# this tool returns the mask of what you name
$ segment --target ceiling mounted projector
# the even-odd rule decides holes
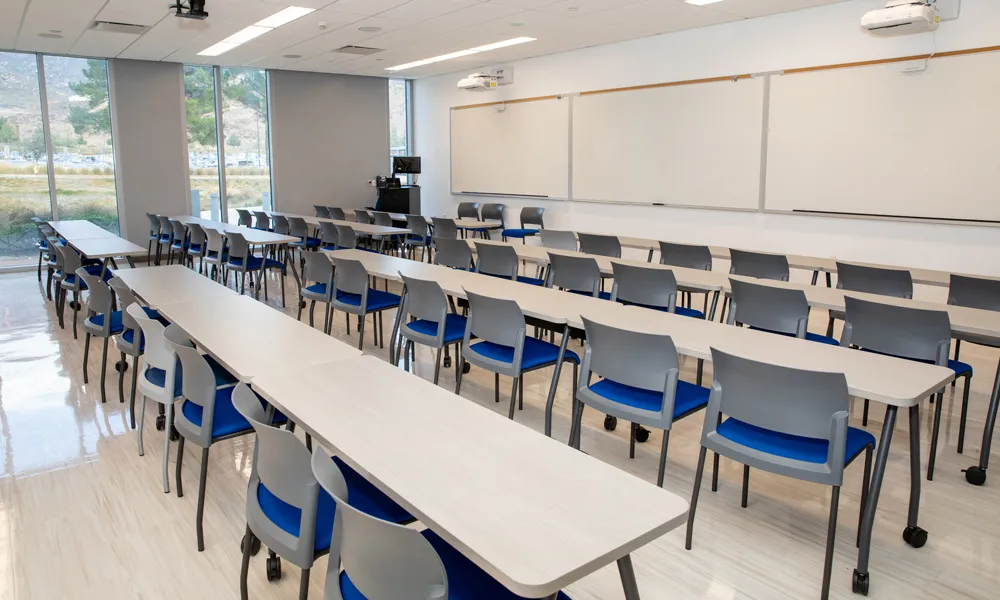
[[[179,1],[169,7],[175,9],[175,16],[181,18],[186,18],[190,19],[203,20],[207,18],[209,14],[205,9],[205,0],[190,0],[186,5]]]
[[[458,89],[470,91],[482,91],[493,90],[497,88],[497,78],[483,73],[472,73],[465,78],[459,81],[457,85]]]
[[[876,36],[886,37],[922,33],[932,31],[938,28],[940,21],[937,5],[928,2],[909,0],[888,0],[885,8],[868,12],[862,18],[861,27],[869,33]]]

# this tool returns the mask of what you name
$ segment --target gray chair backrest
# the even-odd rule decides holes
[[[786,255],[761,253],[741,250],[730,249],[731,263],[730,274],[766,279],[789,281],[789,267]]]
[[[328,221],[321,222],[322,238],[323,244],[332,246],[336,248],[339,240],[338,225]]]
[[[590,234],[586,233],[578,233],[581,252],[615,258],[620,258],[622,254],[620,240],[615,236]]]
[[[189,243],[192,245],[198,245],[203,255],[205,250],[206,233],[202,226],[196,223],[192,223],[188,225],[189,233]]]
[[[704,270],[712,270],[712,255],[709,246],[679,244],[660,241],[660,264]]]
[[[138,324],[132,317],[128,310],[129,307],[139,302],[132,291],[123,280],[118,277],[114,277],[107,283],[117,297],[119,309],[122,311],[122,319],[124,330],[131,330],[135,332],[131,346],[135,348],[142,348],[142,343],[141,330]]]
[[[848,422],[849,399],[846,379],[843,373],[817,372],[790,368],[749,360],[711,348],[713,359],[713,385],[703,424],[702,445],[748,466],[828,485],[842,485]],[[719,434],[716,429],[722,414],[750,425],[785,434],[828,441],[828,450],[825,463],[814,463],[776,456],[738,443]]]
[[[165,216],[157,216],[158,220],[160,224],[160,230],[161,234],[173,235],[173,229],[169,217]]]
[[[946,311],[929,310],[897,306],[864,300],[845,295],[845,324],[841,341],[842,346],[853,345],[867,350],[915,360],[928,361],[941,366],[947,365],[951,339],[950,317]]]
[[[436,251],[434,254],[434,263],[440,265],[459,269],[467,271],[471,269],[473,265],[473,256],[470,248],[465,240],[453,238],[440,238],[436,236],[432,239]]]
[[[388,213],[384,212],[374,212],[374,224],[378,226],[391,227],[393,226],[393,222],[391,217]]]
[[[128,307],[127,311],[140,328],[145,344],[144,354],[146,363],[149,367],[162,369],[166,372],[165,383],[168,392],[173,392],[176,357],[172,350],[166,341],[164,325],[158,321],[149,318],[145,311],[137,303]]]
[[[332,259],[334,267],[334,286],[337,291],[353,294],[358,294],[362,296],[361,306],[365,306],[367,293],[369,289],[369,282],[367,270],[360,261],[334,257]]]
[[[238,216],[238,225],[248,227],[252,227],[253,218],[249,210],[243,209],[236,209]]]
[[[372,217],[370,213],[366,210],[362,209],[354,209],[356,223],[367,224],[372,224]]]
[[[418,238],[423,239],[427,237],[429,227],[425,217],[418,215],[407,215],[406,220],[406,226],[410,231],[412,236]]]
[[[327,207],[329,214],[329,218],[336,220],[346,220],[346,216],[343,208],[337,207]]]
[[[952,274],[950,278],[948,304],[985,310],[1000,311],[1000,280],[995,280]]]
[[[841,262],[837,261],[837,289],[864,292],[902,298],[913,298],[913,285],[911,273],[907,270],[889,269]]]
[[[247,258],[249,255],[249,245],[242,234],[234,232],[227,232],[225,235],[228,242],[229,252],[230,259],[238,258],[243,259]],[[242,266],[246,266],[246,262],[245,259]]]
[[[329,218],[329,210],[326,206],[318,205],[314,205],[315,215],[319,218]]]
[[[572,251],[578,251],[578,244],[576,235],[573,231],[555,230],[541,230],[541,245],[547,248]]]
[[[256,220],[256,227],[260,229],[270,229],[270,218],[265,212],[261,211],[254,211],[254,215]]]
[[[305,260],[302,277],[303,281],[303,287],[307,287],[311,282],[327,284],[327,298],[332,294],[332,287],[334,268],[329,255],[319,252],[304,252],[303,256]]]
[[[401,309],[400,323],[407,323],[410,316],[439,324],[435,336],[428,336],[411,330],[407,330],[406,336],[427,345],[435,347],[442,347],[445,330],[445,322],[448,309],[447,299],[441,287],[436,281],[419,279],[405,276],[399,273],[403,281],[404,299]]]
[[[357,235],[352,227],[348,225],[335,225],[337,233],[337,249],[353,249],[357,247]]]
[[[730,278],[732,297],[729,319],[729,324],[739,323],[764,330],[791,335],[804,339],[807,329],[810,309],[804,291],[797,289],[790,289],[744,281]]]
[[[76,275],[85,282],[89,291],[89,296],[87,301],[88,311],[88,316],[93,316],[97,314],[105,315],[101,328],[103,336],[107,337],[110,331],[111,321],[110,314],[112,311],[114,303],[114,297],[110,288],[101,277],[92,275],[81,267],[76,270]]]
[[[538,225],[540,229],[544,229],[543,216],[544,212],[544,208],[538,207],[525,207],[521,209],[520,218],[521,228],[525,228],[525,224]]]
[[[210,252],[218,252],[218,258],[221,260],[225,242],[225,239],[222,233],[215,229],[209,228],[202,228],[206,236],[206,254]]]
[[[53,247],[57,251],[57,255],[61,256],[62,260],[61,264],[57,263],[59,267],[63,272],[64,276],[66,275],[75,274],[82,265],[82,260],[80,254],[74,249],[67,245],[57,245]],[[78,277],[74,287],[79,287],[80,281]]]
[[[287,220],[289,227],[287,234],[293,236],[303,239],[309,237],[309,226],[303,217],[289,217]],[[276,233],[282,233],[278,228],[278,224],[276,221],[275,228]]]
[[[498,245],[475,242],[477,257],[476,271],[483,274],[493,275],[509,279],[516,280],[519,264],[517,254],[513,247],[508,245]]]
[[[643,421],[669,431],[672,425],[679,368],[679,362],[676,348],[670,336],[650,334],[619,329],[582,317],[587,343],[581,367],[577,396],[588,405],[617,412],[644,414],[648,420],[649,411],[632,408],[610,400],[590,390],[593,375],[597,375],[618,383],[663,394],[663,403],[654,423]]]
[[[526,323],[523,313],[515,301],[504,299],[493,298],[466,291],[466,295],[469,303],[469,313],[463,343],[463,356],[476,365],[507,376],[514,376],[520,373],[526,330]],[[470,341],[473,337],[496,344],[513,348],[513,359],[511,363],[506,363],[479,355],[473,350],[469,349]]]
[[[326,581],[325,597],[329,600],[343,600],[340,591],[340,567],[363,597],[383,600],[445,600],[448,596],[448,581],[443,562],[433,547],[418,529],[387,522],[351,506],[346,481],[339,467],[322,448],[316,447],[311,462],[314,477],[322,488],[335,500],[336,508]]]
[[[675,276],[671,270],[636,266],[612,261],[614,280],[611,296],[611,300],[628,304],[635,304],[653,308],[661,308],[673,313],[676,307],[677,285]]]
[[[504,220],[504,213],[505,205],[500,203],[487,203],[482,206],[481,213],[482,220],[499,220],[503,226]]]
[[[201,424],[196,424],[186,417],[183,410],[176,410],[175,415],[175,427],[188,439],[204,449],[211,444],[215,412],[216,396],[216,383],[215,376],[207,360],[198,350],[189,344],[180,344],[168,338],[166,342],[179,359],[183,373],[181,395],[188,401],[202,407]]]
[[[453,219],[432,217],[433,233],[435,239],[441,238],[444,239],[456,239],[458,235],[457,225]]]
[[[592,257],[564,255],[548,252],[549,267],[545,283],[546,287],[557,287],[569,291],[583,292],[598,298],[601,284],[601,272],[596,260]]]
[[[169,222],[173,236],[173,241],[176,242],[183,243],[187,236],[187,229],[183,223],[177,220],[169,219]]]
[[[150,234],[156,234],[160,232],[160,222],[158,216],[152,213],[145,213],[149,221],[150,230]]]
[[[479,212],[480,204],[476,202],[462,202],[458,205],[457,214],[458,218],[469,218],[479,220],[480,216]]]
[[[290,223],[288,218],[282,215],[275,215],[272,219],[274,232],[283,235],[290,235]]]

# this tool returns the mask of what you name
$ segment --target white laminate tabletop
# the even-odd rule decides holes
[[[81,239],[100,238],[118,238],[118,236],[87,220],[55,220],[47,222],[58,234],[69,241],[73,241]]]
[[[534,598],[548,596],[685,523],[689,506],[685,499],[554,440],[376,358],[367,356],[284,372],[270,371],[252,379],[255,390],[449,543],[516,594]]]
[[[67,240],[70,244],[85,256],[97,259],[124,256],[142,255],[147,253],[147,249],[122,238],[116,236],[114,237],[84,238]]]
[[[208,306],[216,306],[221,302],[239,297],[236,292],[182,265],[168,265],[116,270],[115,274],[138,296],[152,308],[159,308],[166,305],[192,301],[201,302]]]
[[[299,238],[232,224],[186,215],[170,217],[185,224],[195,223],[207,228],[215,229],[223,233],[241,233],[248,243],[254,245],[281,245],[299,241]]]
[[[382,226],[371,224],[359,223],[355,221],[338,220],[313,216],[282,212],[272,211],[265,211],[270,216],[298,217],[302,218],[309,224],[316,226],[323,222],[329,222],[338,225],[348,226],[355,230],[359,234],[378,236],[383,235],[403,235],[411,233],[409,229],[405,228]]]

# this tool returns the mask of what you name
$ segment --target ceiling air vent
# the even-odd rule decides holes
[[[383,51],[383,49],[349,45],[342,47],[332,51],[334,52],[362,56],[366,56]]]
[[[133,24],[105,21],[94,21],[89,28],[91,30],[103,32],[124,34],[140,36],[149,30],[150,26],[137,25]]]

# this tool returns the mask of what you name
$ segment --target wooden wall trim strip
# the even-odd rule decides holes
[[[779,72],[785,74],[791,74],[885,64],[959,56],[1000,51],[1000,45],[926,54],[844,63],[787,69]],[[739,74],[737,75],[725,76],[649,84],[635,86],[601,89],[581,92],[577,95],[583,96],[608,93],[717,82],[738,80],[751,78],[752,74]],[[452,107],[452,110],[458,110],[491,106],[558,99],[570,94],[559,94],[465,105]]]

